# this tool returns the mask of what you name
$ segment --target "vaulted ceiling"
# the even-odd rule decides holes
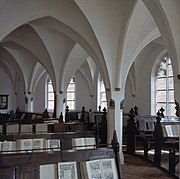
[[[173,62],[175,74],[179,74],[180,68],[179,61],[180,63],[180,16],[178,8],[180,5],[180,0],[155,0],[151,1],[147,0],[117,0],[113,1],[105,0],[53,0],[49,1],[45,0],[2,0],[0,3],[0,65],[7,73],[12,82],[15,91],[17,82],[17,76],[23,77],[25,92],[33,92],[39,78],[43,73],[47,72],[52,79],[55,91],[62,92],[66,89],[72,75],[79,69],[89,81],[89,85],[95,79],[94,75],[99,71],[104,80],[106,88],[112,91],[124,90],[128,73],[131,66],[138,56],[142,55],[144,57],[159,48],[159,53],[165,49],[167,50]]]

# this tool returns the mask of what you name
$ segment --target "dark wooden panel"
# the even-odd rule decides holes
[[[101,148],[97,149],[81,150],[76,151],[72,150],[65,151],[47,152],[40,152],[28,153],[4,154],[0,156],[0,167],[2,168],[14,166],[19,166],[23,167],[27,165],[31,166],[35,165],[39,165],[55,163],[62,161],[84,161],[97,158],[109,158],[114,157],[114,153],[113,149]],[[25,169],[26,171],[26,166]]]
[[[38,179],[40,178],[39,169],[39,165],[34,165],[36,164],[30,165],[31,164],[27,164],[25,165],[20,165],[16,167],[16,178],[19,179]]]
[[[10,167],[8,168],[0,168],[0,179],[15,179],[15,167]]]

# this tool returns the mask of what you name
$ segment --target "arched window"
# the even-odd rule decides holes
[[[66,105],[69,106],[69,109],[74,110],[75,108],[75,77],[72,77],[67,89],[67,94]]]
[[[174,89],[173,72],[171,62],[169,56],[166,56],[160,63],[157,70],[156,77],[156,111],[158,111],[161,107],[165,109],[164,114],[166,116],[175,116],[175,110],[174,93]]]
[[[100,78],[98,86],[98,104],[97,108],[100,104],[101,108],[102,109],[106,108],[107,110],[107,103],[106,92],[104,83],[103,79]]]
[[[48,77],[47,86],[47,108],[49,111],[53,111],[54,109],[54,93],[51,79],[49,78]]]

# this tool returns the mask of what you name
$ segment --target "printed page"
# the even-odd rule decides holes
[[[86,149],[91,149],[95,148],[96,144],[95,138],[91,137],[91,138],[86,137],[88,138],[84,138],[85,142],[85,144],[86,146],[87,144]]]
[[[101,168],[103,179],[118,179],[117,171],[114,158],[110,158],[112,159],[100,159]]]
[[[48,148],[48,151],[60,151],[61,150],[60,147],[60,139],[49,139],[51,140],[46,140],[46,148]]]
[[[99,160],[93,160],[91,161],[86,161],[87,172],[88,178],[89,179],[103,179],[101,171],[101,168]]]
[[[1,145],[2,145],[2,150],[3,154],[8,154],[17,152],[15,151],[16,149],[16,142],[14,141],[3,141]]]
[[[32,139],[18,139],[17,142],[17,150],[24,150],[22,151],[17,151],[22,153],[25,152],[31,152],[32,150]]]
[[[41,138],[42,139],[32,139],[32,145],[33,149],[37,149],[35,150],[33,151],[35,152],[43,152],[43,150],[36,150],[39,149],[44,149],[45,147],[45,139]]]
[[[148,122],[149,131],[154,131],[155,127],[153,121],[148,121],[147,124]]]
[[[21,124],[20,127],[20,133],[22,134],[26,133],[27,134],[32,134],[33,132],[33,125],[31,124]]]
[[[7,125],[6,128],[7,131],[5,132],[8,134],[18,134],[19,132],[19,124],[14,124],[12,125]]]
[[[74,150],[78,150],[85,149],[85,138],[73,138],[72,141],[72,145]],[[76,146],[77,146],[77,147],[76,148]],[[81,148],[81,146],[82,146],[82,147]]]
[[[173,133],[172,130],[171,125],[165,125],[166,130],[168,138],[169,137],[173,137]]]
[[[36,131],[37,135],[39,133],[48,133],[48,124],[46,123],[42,123],[44,124],[36,124]]]
[[[59,162],[58,165],[58,179],[78,179],[77,170],[77,166],[76,162]]]
[[[165,125],[162,125],[163,136],[166,137],[168,137],[167,131],[165,127]]]
[[[49,164],[47,165],[40,165],[40,179],[57,179],[58,174],[57,173],[57,164]]]
[[[171,125],[172,130],[173,134],[173,137],[179,137],[179,125]]]

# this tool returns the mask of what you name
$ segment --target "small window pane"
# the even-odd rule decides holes
[[[158,78],[157,81],[157,90],[166,89],[166,78]]]
[[[67,91],[69,92],[70,91],[75,91],[75,84],[69,84],[68,87]]]
[[[54,108],[54,101],[48,101],[48,109],[53,110]]]
[[[171,104],[171,102],[168,106],[169,110],[168,111],[169,116],[175,116],[176,111],[175,108],[175,104]]]
[[[54,93],[48,93],[48,100],[54,100]]]
[[[170,91],[169,92],[169,96],[168,94],[169,97],[168,102],[174,102],[174,91],[172,90]]]
[[[107,110],[107,102],[105,101],[106,102],[101,102],[101,109],[102,109],[106,108]]]
[[[101,92],[105,92],[105,88],[104,83],[102,83],[101,88]]]
[[[75,108],[75,102],[73,101],[67,101],[67,105],[68,105],[70,110],[76,109]]]
[[[157,109],[156,113],[159,109],[160,111],[160,107],[161,108],[165,109],[164,114],[165,116],[167,111],[166,110],[166,103],[157,103]]]
[[[53,92],[53,88],[52,84],[48,84],[48,92]]]
[[[169,76],[173,76],[173,74],[172,65],[168,65]]]
[[[156,96],[157,102],[166,102],[166,91],[158,91]]]
[[[102,101],[106,101],[107,100],[106,97],[106,93],[101,93],[101,99]]]
[[[171,78],[168,78],[168,84],[169,82],[168,86],[169,84],[169,89],[174,89],[174,84],[173,77],[169,77]]]
[[[75,94],[73,93],[67,93],[67,99],[70,100],[75,100]]]

